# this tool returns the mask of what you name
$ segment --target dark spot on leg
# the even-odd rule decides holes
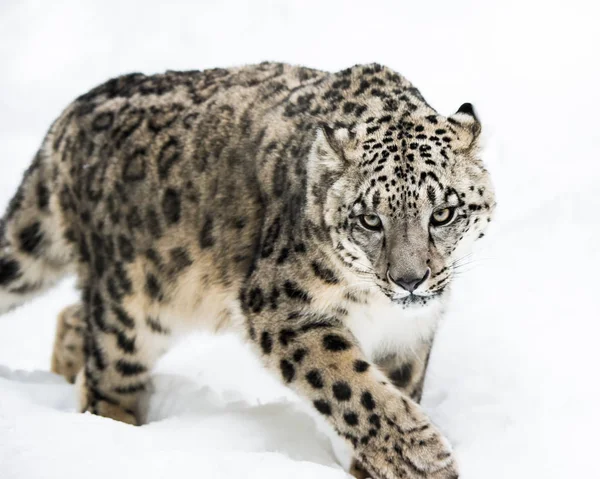
[[[356,426],[358,423],[358,417],[356,413],[352,412],[345,412],[343,416],[344,420],[348,425],[352,426]]]
[[[93,335],[86,335],[85,337],[86,339],[84,347],[85,357],[89,357],[93,358],[95,364],[97,369],[101,370],[105,370],[107,366],[106,361],[104,357],[102,352],[96,343],[95,339]],[[87,377],[87,370],[86,375]]]
[[[117,340],[117,345],[120,349],[126,353],[131,354],[135,352],[135,338],[130,338],[126,336],[123,332],[117,330],[116,334]]]
[[[332,386],[332,390],[335,397],[337,399],[340,401],[347,401],[351,399],[352,391],[348,383],[344,382],[337,382]]]
[[[307,349],[303,348],[298,348],[293,354],[293,360],[297,363],[301,363],[308,352]]]
[[[153,274],[149,273],[146,277],[146,283],[145,288],[146,292],[150,298],[160,301],[163,297],[161,288],[160,284],[157,279]]]
[[[131,329],[135,328],[135,323],[133,319],[119,306],[113,305],[111,309],[116,318],[122,326]]]
[[[290,362],[284,359],[280,361],[280,368],[284,379],[287,383],[292,382],[295,376],[295,369],[294,365]]]
[[[147,368],[143,364],[135,362],[125,361],[127,360],[119,359],[115,364],[115,368],[121,375],[126,377],[138,375],[147,372]]]
[[[274,286],[269,297],[269,299],[270,305],[272,310],[277,310],[278,308],[278,300],[280,295],[279,290],[275,287]]]
[[[282,248],[279,255],[277,259],[277,264],[283,264],[288,258],[290,253],[290,249],[287,247],[283,247],[285,248]]]
[[[262,350],[264,354],[270,354],[272,351],[273,342],[270,333],[266,331],[263,331],[261,335],[260,345]]]
[[[105,267],[106,263],[105,258],[105,244],[103,239],[99,234],[94,233],[91,237],[92,248],[90,252],[92,257],[92,261],[95,271],[97,278],[101,278],[105,271]]]
[[[381,425],[380,417],[376,414],[371,414],[368,419],[370,424],[372,424],[375,428],[380,429]]]
[[[327,401],[323,400],[315,400],[313,403],[316,409],[322,414],[327,416],[332,414],[330,413],[332,413],[330,404]]]
[[[135,394],[144,391],[146,388],[146,383],[135,383],[125,386],[118,386],[113,389],[113,392],[123,395]]]
[[[114,273],[114,277],[116,280],[123,295],[128,295],[132,293],[132,285],[131,281],[126,272],[121,262],[116,261],[113,266]]]
[[[162,258],[160,254],[154,248],[150,248],[145,251],[145,255],[154,265],[157,269],[162,270],[164,266]]]
[[[375,402],[373,398],[371,393],[367,391],[364,391],[361,397],[361,403],[364,408],[368,410],[373,410],[375,407]]]
[[[92,317],[96,326],[103,332],[106,333],[110,332],[110,329],[106,323],[104,315],[105,311],[103,300],[101,296],[98,292],[95,292],[92,297],[91,306]]]
[[[351,348],[351,344],[343,337],[336,334],[328,334],[323,337],[323,345],[326,350],[331,351],[338,352],[347,350]]]
[[[366,372],[369,368],[370,364],[368,362],[358,359],[360,360],[355,360],[354,365],[354,371],[359,373]]]
[[[116,279],[112,276],[106,277],[106,289],[108,293],[113,300],[117,302],[121,301],[123,297],[122,293],[117,285]]]
[[[151,317],[147,317],[146,319],[146,323],[152,332],[160,334],[170,334],[170,329],[165,327],[161,324],[159,320]]]
[[[319,371],[315,369],[313,369],[307,373],[305,377],[307,381],[313,388],[317,389],[321,389],[324,387],[324,383],[321,375]]]
[[[280,342],[282,346],[287,347],[290,342],[294,339],[296,338],[297,334],[295,331],[286,328],[286,329],[281,330],[279,334],[279,342]]]

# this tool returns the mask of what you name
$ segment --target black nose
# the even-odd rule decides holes
[[[429,267],[424,275],[419,278],[412,277],[408,277],[395,278],[388,274],[390,280],[397,285],[401,287],[407,291],[412,293],[422,284],[427,280],[431,271]]]

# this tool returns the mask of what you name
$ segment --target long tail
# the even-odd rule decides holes
[[[20,305],[49,288],[68,272],[72,259],[72,249],[64,236],[64,229],[61,224],[60,208],[57,194],[52,191],[52,178],[54,174],[50,155],[45,154],[43,146],[32,164],[26,172],[17,193],[11,201],[3,218],[0,219],[0,315]]]

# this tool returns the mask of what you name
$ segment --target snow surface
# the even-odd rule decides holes
[[[0,11],[0,208],[8,202],[51,121],[72,98],[114,75],[132,71],[154,72],[169,69],[198,69],[273,59],[335,70],[357,63],[379,61],[407,75],[437,110],[450,115],[464,101],[474,102],[483,122],[487,146],[485,157],[497,185],[498,215],[482,247],[456,283],[453,305],[440,331],[430,365],[424,400],[425,408],[454,444],[464,479],[600,477],[597,461],[598,429],[600,303],[598,290],[600,213],[600,137],[597,117],[600,104],[597,11],[593,1],[413,2],[240,1],[166,2],[1,0]],[[261,370],[246,348],[230,337],[192,337],[161,361],[148,402],[148,424],[138,429],[95,416],[75,414],[74,388],[48,372],[55,318],[61,308],[77,299],[70,279],[44,297],[0,319],[0,477],[4,479],[140,477],[153,478],[345,478],[332,444],[290,393]]]

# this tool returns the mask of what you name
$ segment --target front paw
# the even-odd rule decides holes
[[[383,417],[381,421],[376,421],[381,427],[377,430],[372,429],[368,439],[363,440],[364,444],[357,448],[358,458],[374,479],[397,479],[401,478],[412,479],[456,479],[460,476],[449,443],[423,413],[418,405],[405,398],[400,398],[399,402],[393,407],[386,407],[382,412]]]
[[[452,451],[449,441],[429,422],[421,426],[405,431],[402,435],[402,442],[394,448],[395,452],[406,461],[407,465],[416,471],[428,473],[427,477],[444,478],[444,479],[458,477],[456,466],[452,453]]]

